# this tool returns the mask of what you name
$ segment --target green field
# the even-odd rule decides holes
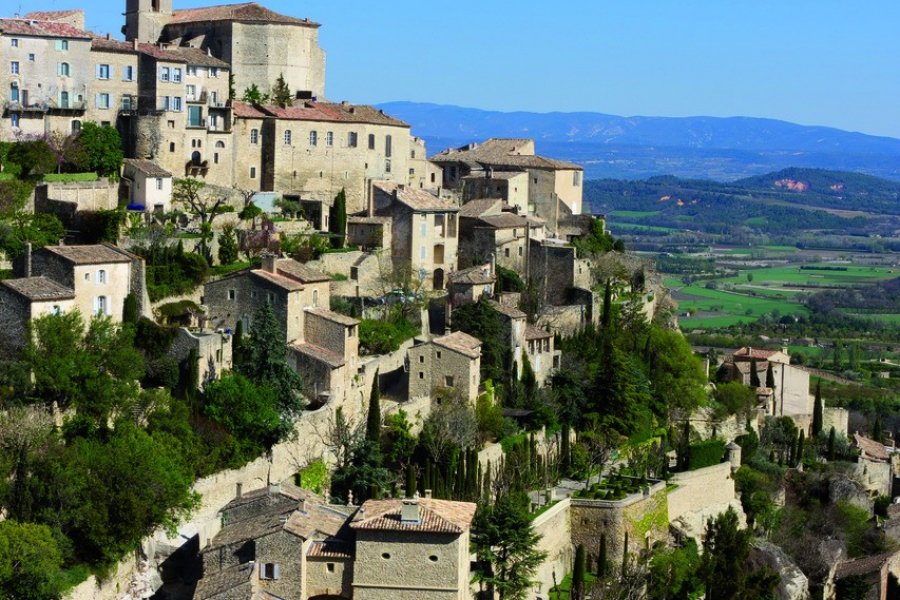
[[[814,293],[821,289],[873,283],[882,280],[897,277],[897,270],[891,268],[850,265],[839,265],[843,270],[832,270],[802,269],[798,266],[790,266],[747,269],[734,276],[715,279],[718,289],[706,289],[707,280],[696,281],[691,285],[685,285],[679,277],[671,276],[664,277],[664,283],[674,290],[680,313],[691,312],[691,317],[681,317],[680,322],[683,329],[728,327],[742,322],[751,322],[766,314],[790,315],[803,313],[807,310],[799,301],[799,295],[806,293]],[[900,315],[890,314],[870,314],[861,316],[880,320],[890,323],[900,323]],[[736,254],[744,249],[734,248],[726,252]],[[748,273],[752,273],[752,281],[747,280]],[[810,267],[835,265],[805,265]]]
[[[640,231],[647,232],[651,231],[658,232],[668,232],[675,231],[675,229],[667,227],[643,225],[639,224],[614,222],[609,224],[610,229],[614,232],[617,231]]]
[[[636,218],[638,219],[656,215],[661,211],[642,211],[620,210],[616,210],[609,213],[609,217],[630,218]]]
[[[853,313],[850,312],[846,313],[860,318],[871,319],[891,324],[900,324],[900,314],[893,313],[891,314],[863,313]]]

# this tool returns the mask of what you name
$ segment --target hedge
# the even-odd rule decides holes
[[[89,172],[85,173],[73,173],[45,174],[42,179],[45,183],[61,183],[84,182],[93,182],[98,181],[99,178],[97,174],[93,172]]]
[[[688,470],[695,470],[719,464],[723,459],[725,452],[725,441],[714,439],[700,442],[691,445],[688,460]]]

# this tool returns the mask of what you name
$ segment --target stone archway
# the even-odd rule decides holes
[[[443,269],[439,268],[434,271],[433,278],[433,290],[444,290],[444,285],[445,273]]]

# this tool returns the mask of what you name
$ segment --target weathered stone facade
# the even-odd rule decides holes
[[[445,336],[439,337],[413,347],[409,351],[409,383],[408,398],[413,399],[431,396],[436,388],[453,388],[458,391],[461,397],[473,405],[476,401],[480,384],[480,341],[462,332],[456,332]]]

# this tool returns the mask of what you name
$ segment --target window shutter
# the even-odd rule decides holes
[[[95,104],[96,108],[100,108],[101,106],[101,94],[96,92],[95,97]]]
[[[112,64],[111,63],[108,67],[108,77],[109,79],[113,79],[114,77],[114,68]]]
[[[58,63],[57,75],[60,76],[62,75],[62,63]]]
[[[62,50],[62,44],[61,40],[55,40],[55,50],[60,51]]]
[[[96,74],[96,78],[98,78],[98,80],[101,76],[101,68],[99,64],[95,66]]]
[[[96,314],[98,311],[98,307],[99,303],[97,297],[93,297],[93,307],[92,314]]]
[[[272,580],[276,580],[280,579],[280,564],[277,563],[273,565]]]

